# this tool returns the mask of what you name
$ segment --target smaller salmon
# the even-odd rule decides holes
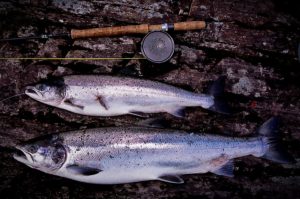
[[[177,117],[183,117],[183,109],[186,107],[195,107],[199,106],[206,109],[226,114],[230,113],[228,106],[223,100],[222,96],[224,88],[225,77],[221,77],[213,84],[208,95],[190,92],[173,86],[157,82],[147,80],[137,79],[126,77],[118,77],[95,75],[71,75],[52,80],[41,82],[26,88],[25,94],[38,101],[52,106],[60,108],[79,114],[94,116],[113,116],[129,114],[141,116],[145,113],[150,113],[167,112]]]
[[[32,168],[51,174],[83,182],[97,184],[115,184],[135,182],[151,180],[158,180],[173,183],[183,183],[180,175],[211,172],[218,175],[229,176],[233,176],[233,163],[232,159],[249,155],[265,158],[280,163],[290,163],[294,161],[292,157],[283,150],[280,145],[276,128],[277,124],[277,118],[272,118],[261,126],[256,137],[241,138],[216,135],[201,134],[175,130],[152,128],[130,127],[105,128],[82,130],[56,134],[36,139],[17,146],[20,153],[13,155],[16,160]]]

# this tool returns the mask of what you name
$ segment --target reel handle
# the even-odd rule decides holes
[[[131,34],[145,34],[149,32],[150,31],[161,30],[165,30],[166,32],[165,28],[166,24],[155,25],[143,24],[141,25],[136,25],[122,26],[114,27],[96,28],[80,30],[72,29],[71,32],[71,38],[74,39],[93,37],[100,37],[117,36]],[[206,27],[206,23],[203,21],[191,21],[187,22],[181,22],[172,24],[168,24],[166,25],[173,26],[175,32],[176,31],[181,31],[192,30],[203,29]]]

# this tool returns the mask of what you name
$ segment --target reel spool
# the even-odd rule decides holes
[[[166,62],[171,59],[172,56],[174,52],[175,46],[174,41],[170,35],[166,32],[162,31],[152,31],[147,34],[143,39],[141,45],[141,51],[145,58],[152,62],[157,63],[162,63]]]

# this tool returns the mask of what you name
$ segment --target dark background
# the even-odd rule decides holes
[[[109,126],[118,126],[136,123],[140,118],[128,116],[105,118],[90,117],[77,115],[39,103],[24,96],[0,103],[0,198],[164,198],[168,197],[183,198],[194,196],[205,198],[299,198],[300,173],[299,152],[300,127],[299,98],[300,94],[299,83],[300,74],[297,50],[300,39],[299,4],[291,1],[227,0],[148,1],[128,0],[92,1],[42,0],[0,1],[0,37],[32,36],[47,33],[61,33],[73,28],[84,28],[149,23],[155,23],[192,20],[205,20],[212,21],[205,30],[172,34],[176,44],[176,53],[167,64],[156,65],[144,60],[80,61],[38,61],[0,60],[0,100],[24,91],[24,86],[44,78],[69,74],[104,74],[134,76],[163,82],[197,92],[204,92],[210,82],[220,75],[227,75],[226,89],[230,103],[239,112],[229,117],[208,112],[200,108],[188,109],[185,119],[177,119],[167,114],[164,114],[174,128],[224,134],[235,136],[252,136],[259,125],[273,115],[281,115],[283,140],[290,153],[296,158],[297,163],[293,165],[282,165],[252,157],[246,157],[235,160],[235,178],[229,178],[208,174],[190,175],[184,176],[185,184],[176,185],[155,181],[110,186],[85,184],[45,174],[29,168],[14,160],[12,156],[16,144],[29,139],[50,133],[76,129]],[[119,37],[75,40],[57,39],[37,40],[0,43],[0,57],[141,57],[139,46],[143,35]]]

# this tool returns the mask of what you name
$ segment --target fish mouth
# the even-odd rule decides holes
[[[41,98],[43,97],[40,92],[36,89],[34,88],[36,87],[31,86],[27,86],[25,92],[25,94],[31,97],[36,98],[38,97]]]
[[[14,152],[13,158],[18,161],[24,164],[30,166],[28,167],[34,168],[33,163],[34,162],[32,157],[30,153],[29,153],[21,146],[16,146],[17,151],[18,150],[15,154]]]

